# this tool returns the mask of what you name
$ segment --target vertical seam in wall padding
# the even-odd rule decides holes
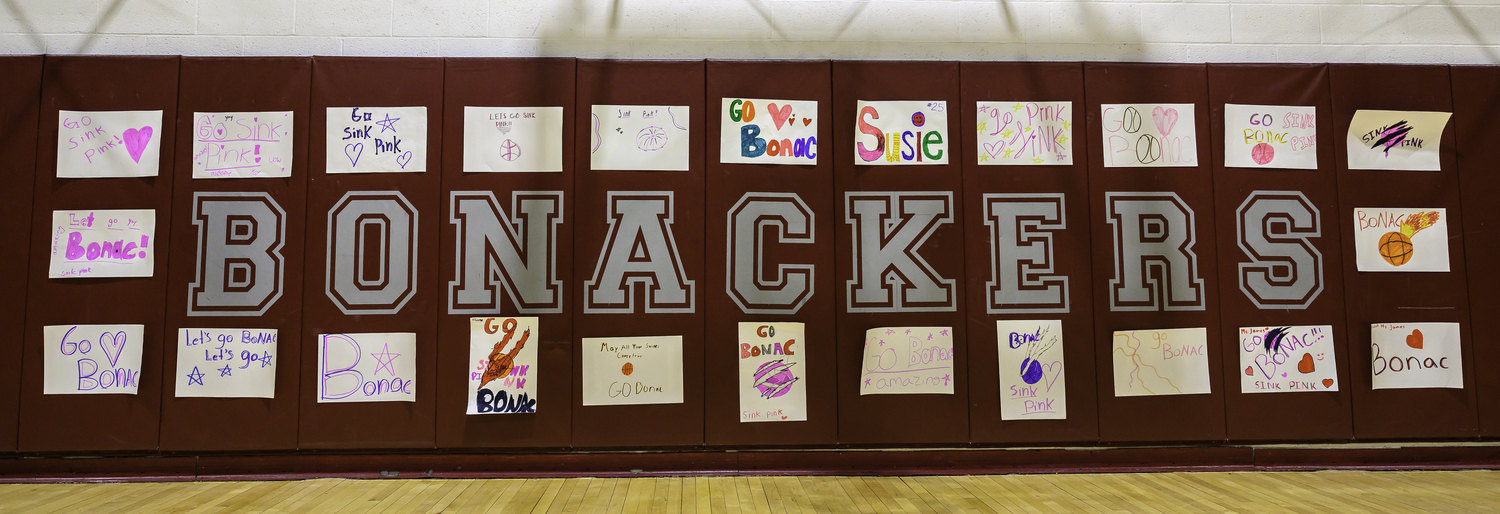
[[[447,288],[443,284],[441,253],[443,249],[441,234],[447,229],[444,225],[448,217],[444,208],[448,198],[443,182],[444,169],[443,165],[444,149],[443,141],[449,136],[443,132],[446,124],[446,85],[448,58],[444,57],[438,57],[440,64],[438,71],[439,79],[439,92],[437,110],[439,118],[439,122],[437,126],[438,140],[436,156],[438,160],[438,164],[435,169],[438,176],[438,186],[437,190],[438,198],[437,204],[439,208],[436,219],[437,228],[436,233],[437,242],[436,246],[438,253],[436,261],[439,265],[434,267],[434,272],[440,274],[436,280],[438,285],[437,290],[445,297]],[[434,369],[434,382],[438,383],[438,376],[442,375],[441,358],[443,351],[442,339],[438,335],[441,331],[443,319],[447,314],[448,303],[440,298],[433,320],[434,339],[437,343],[434,355],[435,362]],[[441,419],[437,405],[441,403],[435,391],[433,398],[433,430],[429,448],[437,449],[438,425]],[[467,355],[469,350],[469,341],[466,336],[461,354]],[[433,131],[429,130],[428,136],[430,141]],[[429,149],[428,156],[430,158],[434,155]],[[430,149],[434,145],[428,144]],[[468,419],[465,415],[465,424]],[[502,300],[497,297],[497,301]],[[429,126],[431,121],[429,117]]]
[[[301,402],[303,393],[300,389],[303,363],[302,358],[303,349],[307,343],[301,336],[306,334],[306,303],[307,287],[306,278],[307,254],[309,246],[307,236],[311,218],[308,213],[308,206],[310,202],[311,176],[311,159],[312,123],[316,116],[312,110],[312,93],[314,82],[313,78],[315,57],[306,57],[308,81],[305,110],[308,114],[304,123],[308,129],[302,131],[304,140],[304,153],[302,175],[302,203],[299,208],[302,213],[302,282],[297,311],[297,332],[295,336],[299,343],[295,351],[298,357],[298,364],[293,370],[296,380],[291,381],[296,389],[295,415],[295,423],[297,427],[291,451],[300,450],[301,434]],[[296,153],[293,153],[293,173],[296,173],[295,164]],[[295,137],[293,143],[297,144]]]
[[[1215,178],[1216,167],[1213,159],[1214,155],[1222,155],[1224,141],[1223,137],[1215,138],[1212,121],[1214,118],[1212,106],[1215,105],[1212,90],[1212,63],[1202,63],[1205,92],[1204,97],[1209,123],[1208,145],[1210,150],[1208,162],[1210,212],[1214,217],[1214,223],[1208,225],[1213,235],[1215,259],[1213,273],[1217,278],[1217,289],[1220,294],[1218,306],[1220,324],[1219,331],[1220,338],[1219,349],[1221,360],[1218,367],[1221,373],[1222,406],[1220,410],[1223,436],[1218,442],[1222,444],[1231,440],[1228,422],[1229,397],[1231,393],[1230,382],[1239,382],[1239,376],[1223,372],[1224,365],[1232,357],[1224,349],[1226,345],[1224,338],[1225,331],[1228,324],[1225,318],[1227,310],[1223,298],[1226,293],[1226,285],[1220,273],[1220,263],[1226,256],[1220,253],[1218,247],[1219,236],[1218,231],[1219,213],[1216,208],[1217,194],[1218,190]],[[1205,304],[1209,301],[1205,293]],[[1223,130],[1227,131],[1227,121]],[[1255,462],[1252,453],[1251,463]],[[1240,354],[1234,353],[1235,358]],[[1195,123],[1197,118],[1195,111]]]
[[[1089,159],[1088,148],[1092,146],[1085,140],[1083,155],[1084,191],[1082,200],[1085,206],[1086,218],[1083,222],[1089,231],[1085,253],[1088,259],[1087,267],[1091,279],[1087,285],[1090,291],[1090,307],[1092,315],[1092,325],[1087,335],[1091,343],[1090,348],[1095,360],[1094,378],[1096,382],[1093,390],[1096,433],[1094,439],[1094,444],[1101,444],[1104,435],[1101,408],[1103,394],[1099,371],[1102,366],[1109,366],[1112,380],[1114,371],[1109,361],[1100,361],[1099,354],[1098,330],[1102,324],[1101,311],[1094,297],[1093,285],[1099,282],[1100,278],[1096,276],[1094,249],[1095,239],[1092,233],[1092,189],[1091,180],[1093,175]],[[1082,130],[1087,138],[1090,128],[1088,121],[1091,112],[1094,112],[1087,84],[1089,61],[1079,62],[1079,71],[1083,100],[1083,109]],[[1075,158],[1079,156],[1079,151],[1073,151]],[[1074,125],[1075,129],[1080,126],[1076,120]],[[1101,138],[1101,153],[1103,142]]]
[[[39,153],[37,146],[45,141],[41,138],[43,89],[46,73],[46,62],[50,57],[43,54],[38,71],[36,89],[37,120],[36,129],[37,138],[31,149],[33,153],[31,204],[25,215],[27,220],[25,227],[27,242],[31,242],[34,231],[37,183],[40,172],[40,164],[37,159]],[[20,284],[22,300],[21,305],[21,333],[19,345],[20,368],[17,374],[17,408],[19,409],[25,386],[25,357],[27,318],[29,307],[29,298],[28,293],[31,270],[30,265],[31,250],[27,249],[20,264],[26,271]],[[20,452],[20,412],[11,421],[15,424],[14,442],[15,448]]]
[[[170,308],[171,287],[170,260],[172,206],[176,174],[175,165],[178,117],[181,117],[181,95],[182,64],[183,56],[173,56],[177,66],[172,108],[174,116],[170,121],[173,125],[172,136],[173,140],[171,156],[159,157],[157,180],[162,180],[161,167],[164,163],[168,171],[166,179],[166,224],[158,224],[156,234],[158,241],[165,227],[167,246],[156,266],[164,270],[160,275],[163,281],[163,309],[158,320],[161,324],[163,337],[159,343],[159,358],[163,377],[176,375],[166,373],[166,348],[169,338],[175,331],[168,331],[166,309]],[[155,446],[156,453],[160,454],[162,445],[162,416],[164,412],[169,388],[167,381],[163,380],[158,398],[157,419],[158,434]],[[153,269],[152,279],[159,277]],[[164,119],[162,123],[164,128],[168,120]]]
[[[975,378],[970,367],[974,360],[974,355],[970,343],[977,337],[967,328],[970,306],[963,302],[965,307],[958,312],[961,319],[959,328],[963,329],[967,336],[963,343],[966,358],[964,364],[967,385],[966,389],[965,414],[966,422],[964,428],[966,435],[966,445],[974,445],[973,428],[974,418],[973,414]],[[957,144],[959,154],[954,155],[956,162],[959,181],[957,190],[953,191],[954,201],[957,206],[954,210],[954,217],[961,222],[964,221],[964,199],[966,191],[963,180],[966,160],[971,154],[967,144],[976,136],[969,134],[959,136]],[[968,228],[966,224],[959,229],[962,246],[960,253],[963,257],[960,272],[964,280],[957,282],[964,285],[962,294],[955,292],[955,304],[963,299],[963,294],[968,294],[972,284],[967,280],[969,247]],[[955,69],[958,114],[958,134],[966,134],[964,127],[965,115],[964,82],[962,74],[963,61],[950,61]],[[953,113],[951,106],[947,112]],[[952,129],[952,119],[948,125]]]

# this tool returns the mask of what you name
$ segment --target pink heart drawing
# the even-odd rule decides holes
[[[131,158],[138,164],[153,134],[153,130],[150,126],[146,126],[139,129],[126,129],[121,136]]]
[[[998,141],[994,143],[984,143],[985,150],[990,158],[998,158],[1000,147],[1004,146],[1005,142],[1003,141]]]
[[[1153,119],[1161,135],[1165,136],[1170,134],[1176,123],[1179,117],[1178,111],[1174,108],[1168,108],[1164,109],[1158,105],[1153,111]]]
[[[118,360],[127,341],[127,335],[123,330],[112,334],[107,332],[101,334],[99,338],[99,345],[105,352],[110,362],[111,367],[117,366]]]
[[[776,103],[769,103],[767,108],[778,130],[780,130],[792,113],[792,107],[789,105],[783,105],[779,110]]]
[[[1055,361],[1049,364],[1044,367],[1045,372],[1045,376],[1050,377],[1046,384],[1046,390],[1050,392],[1054,384],[1061,374],[1062,362],[1060,361]]]

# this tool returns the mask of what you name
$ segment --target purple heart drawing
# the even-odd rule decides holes
[[[1051,379],[1046,382],[1046,390],[1050,392],[1053,385],[1060,376],[1061,375],[1062,361],[1055,361],[1045,367],[1046,372],[1045,375]]]
[[[127,335],[123,330],[115,333],[102,333],[99,338],[99,345],[105,352],[110,362],[111,367],[117,366],[118,360],[127,341]]]
[[[362,153],[363,146],[362,143],[355,143],[351,144],[346,144],[344,152],[351,163],[351,167],[356,165],[358,159]]]
[[[412,153],[408,151],[409,152],[405,152],[396,158],[398,164],[403,170],[409,164],[412,159]]]
[[[998,141],[994,143],[985,143],[984,145],[986,153],[988,154],[990,158],[997,158],[1000,147],[1004,146],[1005,143],[1002,141]]]
[[[153,130],[150,126],[146,126],[139,129],[126,129],[121,136],[131,158],[138,164],[153,134]]]

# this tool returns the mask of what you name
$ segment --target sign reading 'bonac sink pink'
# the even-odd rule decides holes
[[[857,105],[855,163],[867,165],[934,165],[947,164],[949,145],[947,106],[945,101],[861,101]]]
[[[157,176],[159,171],[162,111],[73,111],[61,110],[59,114],[57,165],[57,178],[143,177]]]
[[[1198,163],[1194,104],[1102,104],[1103,147],[1105,167],[1195,167]]]

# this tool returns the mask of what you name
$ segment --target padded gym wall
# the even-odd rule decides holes
[[[23,329],[25,322],[28,260],[31,243],[30,226],[33,216],[34,179],[36,172],[37,131],[39,119],[43,57],[37,56],[0,58],[0,67],[8,71],[0,77],[0,132],[7,135],[0,143],[0,154],[10,157],[0,162],[0,179],[10,186],[0,190],[0,233],[9,234],[11,243],[0,249],[0,262],[11,264],[0,270],[0,291],[10,292],[0,297],[0,352],[0,451],[15,451],[18,425],[14,415],[19,408],[22,367]]]
[[[1500,434],[1500,373],[1492,371],[1500,368],[1500,315],[1500,274],[1483,266],[1500,253],[1500,210],[1494,201],[1500,194],[1500,174],[1496,173],[1496,163],[1500,163],[1500,125],[1495,122],[1500,117],[1500,67],[1455,66],[1450,68],[1453,94],[1454,124],[1457,137],[1457,168],[1459,172],[1461,201],[1465,223],[1462,231],[1466,261],[1475,265],[1467,270],[1468,304],[1473,313],[1470,331],[1475,381],[1465,383],[1477,389],[1480,436],[1493,437]]]
[[[151,277],[48,279],[49,244],[33,244],[31,251],[21,395],[19,446],[20,451],[141,451],[158,449],[161,400],[162,348],[168,339],[162,307],[166,304],[167,258],[158,258]],[[175,132],[179,63],[179,57],[73,57],[47,56],[43,75],[32,232],[39,238],[50,232],[53,210],[96,209],[154,209],[158,221],[152,243],[157,256],[167,256],[172,242],[169,220],[174,219],[171,202]],[[64,324],[142,324],[145,328],[138,394],[43,395],[43,327]],[[90,111],[119,110],[162,110],[159,171],[156,177],[65,179],[56,174],[60,110]],[[79,422],[84,414],[103,423]]]

